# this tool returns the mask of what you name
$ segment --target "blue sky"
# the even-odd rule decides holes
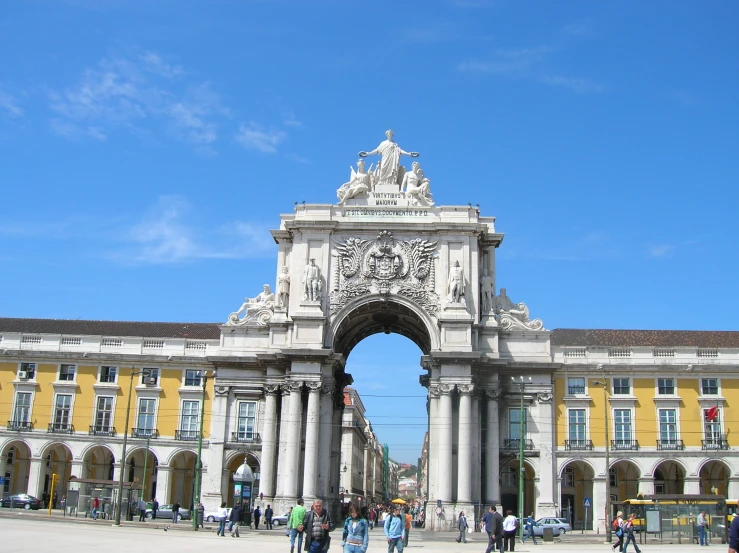
[[[5,3],[0,28],[0,179],[3,200],[0,222],[1,316],[219,322],[275,275],[275,249],[268,232],[296,201],[332,202],[359,150],[373,149],[391,126],[404,150],[418,150],[438,204],[478,204],[506,236],[498,255],[498,283],[549,327],[736,329],[737,201],[739,5],[734,2],[514,2],[510,0],[443,0],[416,2],[286,1],[194,1],[67,0]],[[388,388],[424,392],[417,384],[419,350],[405,339],[381,336],[360,344],[349,361],[361,392],[382,395],[390,360],[398,367]],[[423,432],[379,424],[375,424],[381,439],[407,448],[400,460],[415,460]],[[367,398],[368,415],[417,415],[422,399]]]

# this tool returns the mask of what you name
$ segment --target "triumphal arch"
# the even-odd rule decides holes
[[[296,204],[293,213],[282,215],[279,229],[272,231],[277,251],[275,281],[232,313],[222,328],[220,355],[212,359],[217,368],[213,417],[228,420],[237,398],[258,398],[262,405],[260,461],[261,494],[281,511],[299,497],[338,500],[343,388],[353,380],[344,368],[350,352],[363,338],[378,333],[398,333],[415,342],[422,351],[421,366],[428,372],[420,381],[428,389],[429,440],[427,529],[450,529],[460,510],[471,511],[475,504],[501,504],[500,469],[506,453],[500,438],[501,414],[509,403],[525,402],[527,413],[551,434],[553,416],[549,335],[540,320],[530,318],[526,304],[512,302],[496,281],[496,251],[505,236],[495,228],[495,217],[483,216],[477,206],[435,204],[430,179],[424,174],[418,153],[402,150],[390,130],[376,150],[362,152],[346,183],[338,187],[336,204]],[[555,513],[552,444],[537,444],[536,509],[538,516]],[[222,473],[208,469],[203,499],[222,497]],[[210,440],[210,459],[228,459],[228,439],[215,433]],[[527,374],[527,388],[516,386],[521,374]],[[447,189],[460,183],[433,183]]]

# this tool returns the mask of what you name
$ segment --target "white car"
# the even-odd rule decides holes
[[[567,519],[562,518],[546,517],[537,520],[533,529],[534,535],[538,537],[543,535],[545,528],[552,528],[554,537],[572,531],[572,529]]]
[[[211,522],[215,522],[220,520],[220,513],[217,511],[210,511],[212,512],[208,512],[204,513],[204,521]],[[232,508],[227,508],[227,511],[230,517],[231,509]]]

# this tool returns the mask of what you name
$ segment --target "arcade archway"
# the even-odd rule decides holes
[[[23,493],[27,493],[28,491],[30,468],[30,457],[31,453],[29,448],[23,441],[12,441],[6,444],[1,453],[2,465],[4,465],[4,471],[5,483],[1,489],[3,497],[14,494]]]

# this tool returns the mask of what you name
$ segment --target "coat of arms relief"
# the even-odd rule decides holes
[[[377,293],[386,299],[391,293],[406,297],[421,307],[432,316],[439,311],[439,296],[435,292],[434,252],[438,242],[425,239],[396,240],[391,232],[383,231],[373,240],[351,237],[336,245],[333,289],[330,295],[330,308],[333,315],[354,299],[366,294]]]

